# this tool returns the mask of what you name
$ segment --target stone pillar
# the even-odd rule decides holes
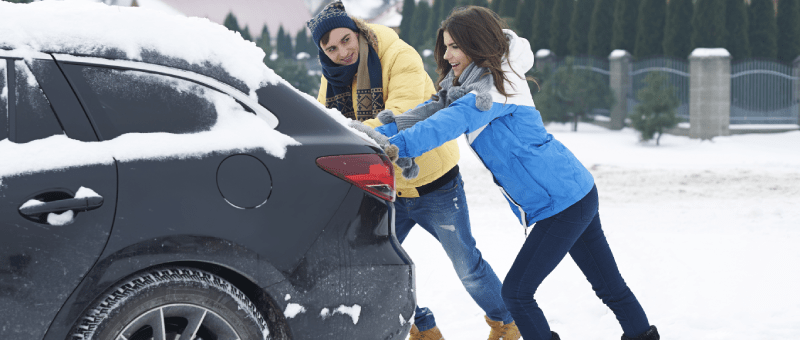
[[[610,117],[609,128],[613,130],[621,130],[624,126],[628,111],[628,96],[631,89],[631,79],[630,75],[632,63],[632,57],[626,50],[615,50],[609,55],[610,87],[614,93],[616,101],[610,112]]]
[[[555,56],[550,50],[546,49],[541,49],[536,52],[535,57],[535,62],[536,70],[542,73],[547,74],[554,71],[555,63]]]
[[[795,78],[793,82],[793,91],[792,104],[796,104],[800,103],[800,55],[793,62],[793,77]],[[798,119],[797,124],[800,124],[800,105],[798,105]]]
[[[690,112],[690,129],[689,134],[690,138],[710,139],[716,136],[726,136],[730,134],[731,78],[730,54],[723,48],[696,48],[689,57],[690,67],[690,96],[689,100]]]

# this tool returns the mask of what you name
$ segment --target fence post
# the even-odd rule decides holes
[[[800,55],[793,62],[793,70],[792,74],[795,78],[793,84],[793,89],[794,89],[792,97],[792,104],[796,104],[796,103],[800,102]],[[798,125],[800,125],[800,105],[798,105]]]
[[[690,119],[690,129],[689,134],[690,138],[710,139],[716,136],[725,136],[730,135],[729,125],[730,121],[731,93],[731,67],[730,62],[731,58],[729,52],[723,48],[696,48],[689,57],[690,67],[690,95],[689,99]]]
[[[546,71],[545,70],[549,72],[554,71],[553,69],[555,65],[555,56],[550,50],[546,49],[541,49],[536,52],[535,56],[535,60],[536,70],[541,73]]]
[[[609,128],[613,130],[619,130],[624,127],[624,123],[628,110],[628,97],[631,86],[630,74],[632,57],[626,50],[613,50],[609,56],[609,72],[610,70],[609,84],[615,95],[616,101],[610,112],[610,117]]]

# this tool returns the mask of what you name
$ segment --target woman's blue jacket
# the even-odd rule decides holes
[[[386,126],[378,131],[391,136],[390,142],[398,147],[400,157],[416,157],[465,133],[471,147],[493,175],[495,183],[499,185],[514,212],[525,226],[555,215],[580,200],[592,189],[594,182],[592,175],[566,147],[546,131],[540,114],[533,104],[527,82],[514,72],[507,74],[510,81],[505,83],[506,92],[513,95],[507,97],[500,95],[493,86],[493,104],[489,111],[480,111],[476,106],[476,95],[472,93],[467,94],[425,120],[408,129],[395,134],[396,126]],[[533,54],[527,41],[506,29],[506,34],[511,43],[510,60],[514,71],[524,75],[533,65]],[[510,65],[506,62],[503,69]]]

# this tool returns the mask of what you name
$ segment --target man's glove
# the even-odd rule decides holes
[[[399,150],[397,146],[393,145],[389,142],[389,138],[370,127],[357,120],[353,120],[348,125],[353,128],[366,134],[380,146],[391,160],[401,168],[403,177],[407,179],[412,179],[417,177],[419,173],[419,166],[415,163],[413,158],[399,158],[398,154]]]

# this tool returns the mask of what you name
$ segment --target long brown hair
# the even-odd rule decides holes
[[[497,90],[503,95],[508,97],[503,84],[508,80],[501,67],[503,58],[509,56],[509,43],[502,29],[507,27],[505,21],[494,12],[484,7],[475,6],[457,7],[442,23],[437,33],[437,38],[434,53],[439,77],[436,83],[437,92],[440,88],[439,84],[451,70],[451,66],[444,56],[446,48],[443,35],[446,30],[457,45],[477,66],[487,68],[494,78]]]

